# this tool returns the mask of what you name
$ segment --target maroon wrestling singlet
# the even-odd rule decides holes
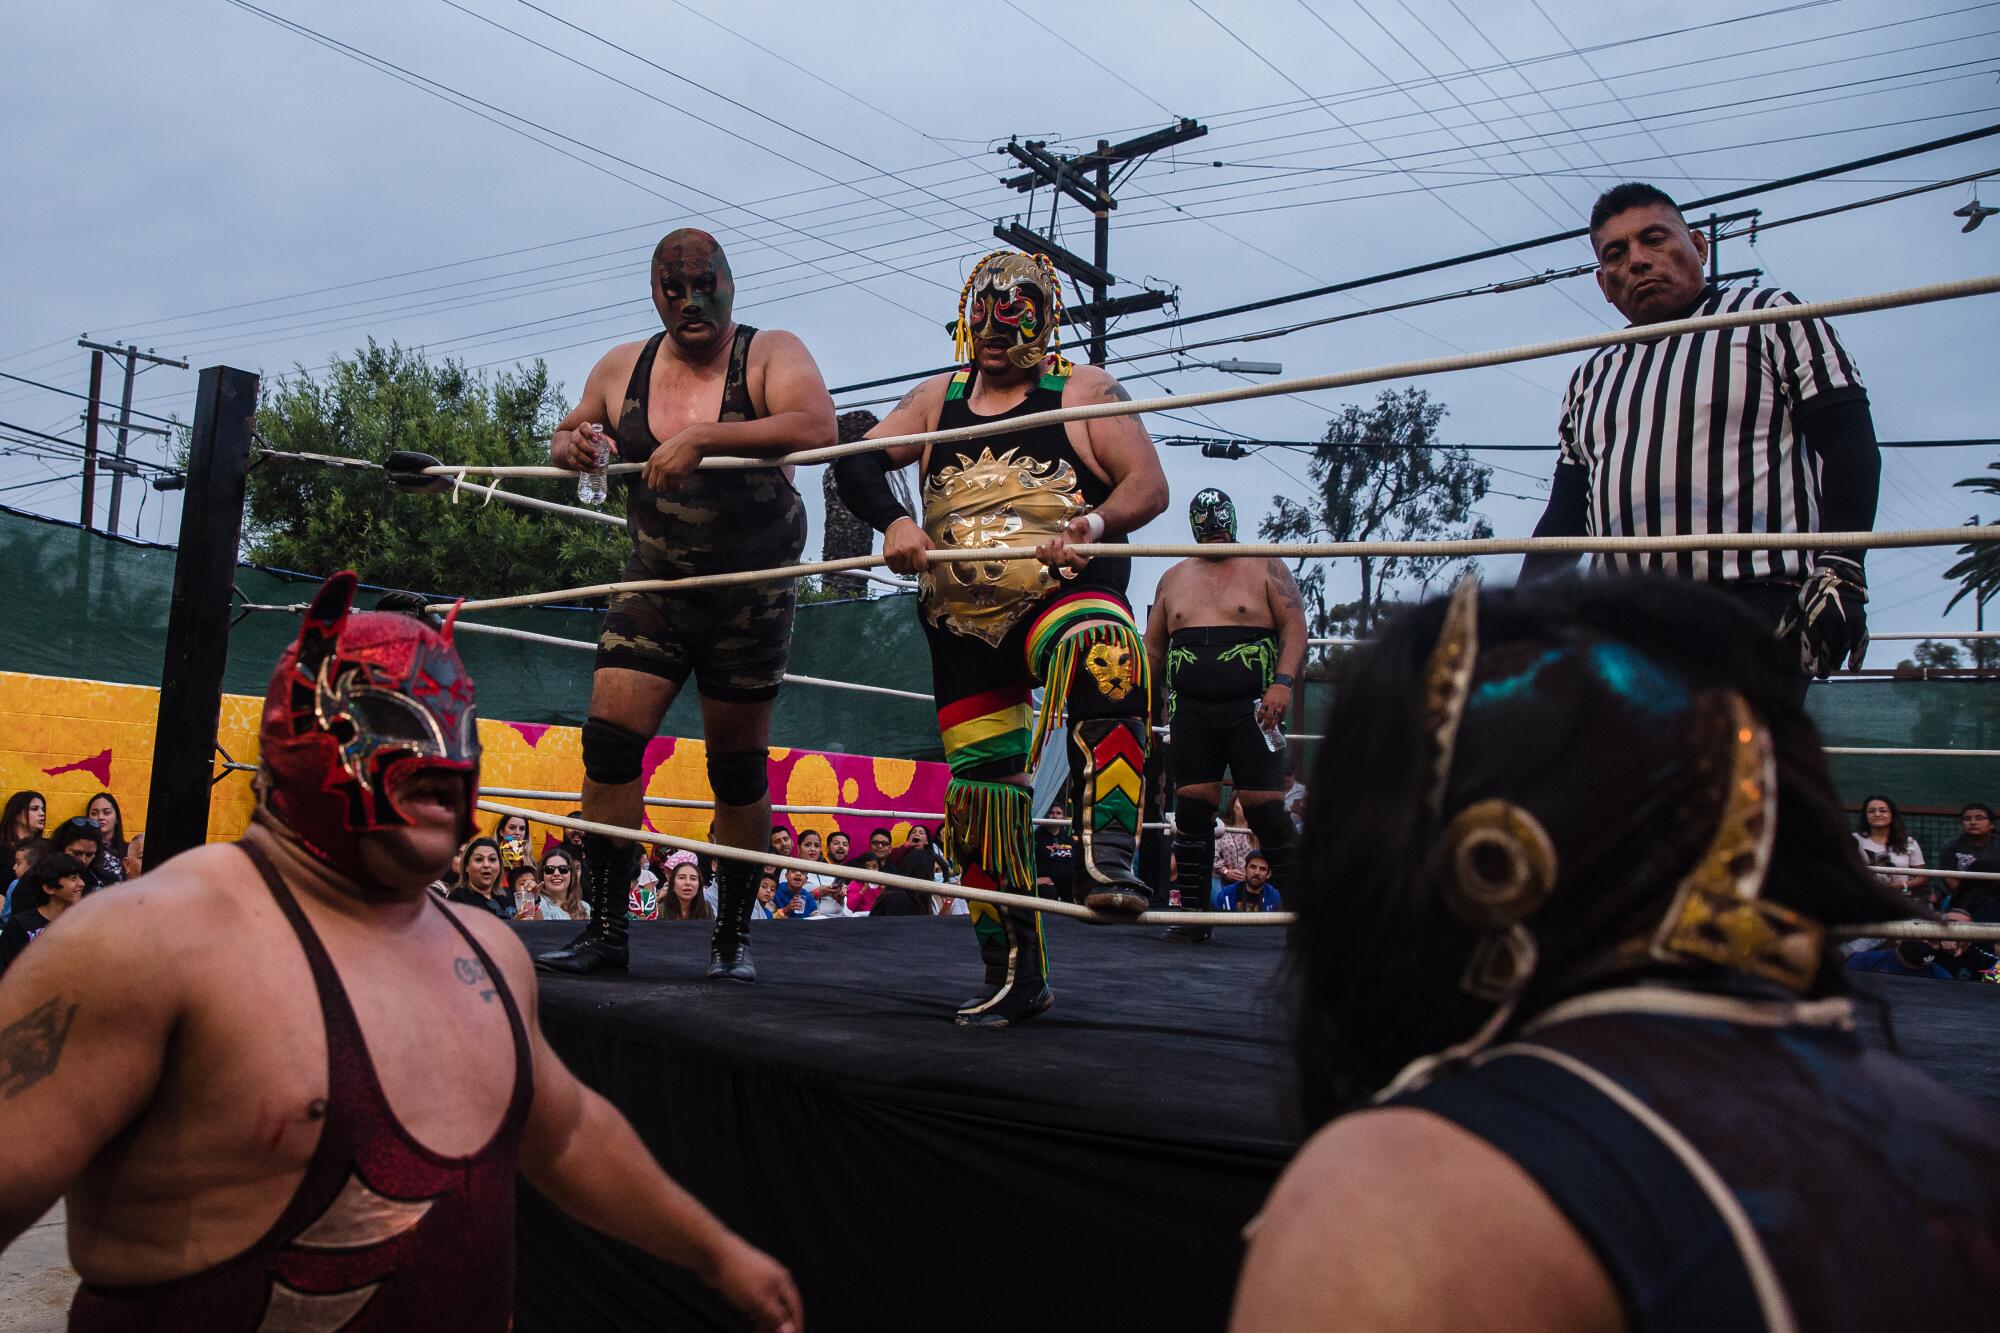
[[[164,1282],[135,1286],[82,1286],[72,1303],[69,1327],[81,1333],[326,1333],[370,1330],[505,1331],[512,1320],[516,1151],[531,1099],[531,1057],[521,1016],[499,970],[462,924],[446,914],[489,975],[507,1014],[516,1056],[511,1099],[490,1142],[469,1157],[443,1157],[419,1144],[394,1117],[337,972],[313,929],[267,859],[256,848],[240,843],[260,870],[306,952],[323,1013],[329,1066],[327,1106],[320,1141],[293,1198],[268,1233],[243,1253],[210,1269]]]

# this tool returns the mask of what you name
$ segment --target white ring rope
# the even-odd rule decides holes
[[[2000,630],[1992,631],[1973,630],[1969,631],[1942,629],[1928,632],[1916,631],[1898,631],[1870,632],[1869,642],[1943,640],[1986,641],[2000,639]],[[1358,646],[1371,640],[1355,638],[1309,638],[1306,642],[1308,647]]]
[[[1837,938],[1926,939],[1976,942],[2000,942],[2000,924],[1969,922],[1933,922],[1920,919],[1890,921],[1842,928],[1831,932]]]
[[[1291,558],[1434,555],[1450,557],[1552,553],[1657,553],[1845,549],[1891,549],[2000,542],[2000,524],[1974,528],[1946,528],[1861,532],[1676,534],[1649,536],[1577,536],[1405,541],[1366,541],[1238,544],[1232,551],[1237,556]],[[463,602],[460,613],[609,597],[620,593],[680,591],[706,587],[733,586],[886,566],[883,556],[867,555],[781,567],[669,579],[632,580]],[[1085,556],[1183,558],[1214,555],[1213,545],[1152,543],[1072,543],[1068,549]],[[926,557],[933,562],[1020,560],[1037,558],[1034,548],[992,547],[930,549]],[[441,615],[454,605],[445,601],[426,608]]]
[[[1108,925],[1151,924],[1223,926],[1289,926],[1297,920],[1291,911],[1248,913],[1157,910],[1128,915],[1107,914],[1064,901],[932,881],[897,874],[848,868],[847,878],[883,886],[1018,908]],[[688,851],[714,858],[748,862],[820,875],[828,873],[827,863],[779,855],[565,817],[550,816],[527,808],[481,799],[478,807],[492,813],[517,816],[565,828]],[[1914,919],[1836,927],[1827,932],[1834,938],[1913,938],[2000,941],[2000,924],[1948,923]]]
[[[1281,395],[1328,390],[1561,356],[1709,330],[1824,319],[1990,294],[2000,290],[2000,274],[1825,301],[1752,309],[1605,331],[1542,343],[1398,363],[1196,393],[1081,405],[964,427],[859,441],[764,458],[718,457],[703,460],[701,467],[741,469],[807,464],[895,447],[984,438],[1053,424],[1189,408]],[[431,475],[481,475],[501,477],[574,477],[576,472],[551,466],[482,467],[467,465],[441,465],[424,470]],[[608,473],[642,471],[644,464],[611,464]]]
[[[893,819],[930,823],[942,822],[946,817],[944,812],[918,811],[827,805],[778,805],[771,806],[772,814],[811,814]],[[507,788],[481,786],[481,797],[500,797],[518,800],[541,800],[574,804],[580,803],[580,793],[533,789]],[[714,811],[716,803],[711,800],[647,796],[642,799],[647,807]],[[1034,819],[1037,825],[1047,827],[1068,827],[1071,821],[1065,818],[1047,817]],[[1142,823],[1142,828],[1153,831],[1167,831],[1173,827],[1169,821]],[[1248,827],[1227,827],[1226,832],[1249,833]]]
[[[596,652],[597,643],[508,627],[461,621],[455,624],[455,632],[469,632],[579,650]],[[787,673],[782,678],[785,683],[821,687],[916,701],[935,706],[935,700],[930,693]],[[265,604],[245,603],[238,607],[243,611],[302,613],[308,604]]]
[[[1823,749],[1829,755],[1855,756],[2000,759],[2000,750],[1892,747],[1844,747],[1828,746]],[[902,699],[932,705],[935,701],[930,693],[788,673],[781,678],[787,683]],[[456,623],[455,630],[594,652],[596,643],[507,627],[460,621]],[[267,604],[245,603],[238,608],[243,611],[302,613],[307,604]],[[1288,741],[1317,742],[1326,740],[1325,734],[1287,733]],[[566,799],[558,795],[549,795],[547,799]],[[1349,640],[1320,642],[1360,642]],[[1164,733],[1164,726],[1153,730]],[[439,606],[448,610],[448,603]]]
[[[1293,924],[1292,912],[1239,913],[1168,910],[1125,914],[1104,914],[1078,904],[956,884],[945,884],[887,872],[867,871],[849,867],[846,878],[873,884],[1069,917],[1098,924],[1118,925],[1143,924],[1233,926],[1280,926]],[[825,863],[566,817],[551,816],[525,808],[481,799],[478,808],[503,815],[515,815],[564,828],[694,852],[701,855],[787,869],[796,868],[817,876],[829,873]]]
[[[1880,747],[1845,747],[1825,746],[1823,751],[1829,755],[1946,758],[2000,758],[2000,750],[1986,749],[1971,750],[1958,749]]]
[[[942,820],[943,814],[830,806],[772,806],[773,813],[807,813],[846,814],[861,817],[881,817]],[[1981,872],[1965,870],[1946,870],[1939,867],[1870,867],[1871,872],[1884,876],[1899,876],[1916,879],[1943,878],[1992,881],[2000,881],[2000,872]],[[482,788],[481,793],[525,799],[578,802],[581,794],[526,789]],[[672,798],[644,797],[647,806],[671,808],[714,809],[714,802]],[[255,773],[258,766],[224,760],[217,765],[227,772]],[[1143,824],[1147,830],[1166,831],[1173,827],[1170,821]],[[1036,821],[1037,825],[1064,826],[1070,821],[1045,817]],[[540,822],[559,822],[540,812],[528,812],[532,820]],[[1228,826],[1226,832],[1251,833],[1247,827]]]

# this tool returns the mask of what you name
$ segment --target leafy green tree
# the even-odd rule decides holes
[[[256,562],[319,575],[350,567],[366,582],[414,590],[493,596],[616,579],[629,544],[622,528],[539,512],[475,496],[415,495],[391,488],[381,472],[267,458],[250,473],[246,511],[246,552]],[[382,462],[398,449],[423,452],[445,462],[487,465],[545,464],[552,428],[567,409],[541,362],[491,376],[472,373],[453,360],[432,364],[419,352],[369,341],[353,358],[337,358],[319,375],[296,374],[268,384],[256,421],[264,442],[277,451],[319,453]],[[559,482],[512,482],[525,493],[565,499]]]
[[[1268,541],[1442,540],[1491,536],[1492,528],[1474,509],[1487,494],[1491,470],[1472,461],[1464,447],[1441,444],[1438,429],[1448,410],[1421,388],[1382,391],[1371,408],[1348,403],[1331,421],[1307,468],[1317,493],[1303,500],[1281,495],[1273,497],[1274,512],[1260,523],[1259,536]],[[1297,578],[1314,637],[1367,636],[1383,619],[1393,581],[1414,581],[1420,597],[1452,561],[1444,556],[1359,556],[1360,598],[1350,605],[1327,602],[1326,561],[1297,561]]]
[[[1916,644],[1911,658],[1900,665],[1932,670],[1959,670],[1963,665],[1958,647],[1951,644],[1925,639]]]

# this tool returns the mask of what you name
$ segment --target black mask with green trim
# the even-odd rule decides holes
[[[1221,541],[1235,542],[1237,521],[1234,503],[1227,494],[1215,488],[1205,488],[1196,494],[1190,504],[1189,518],[1194,537],[1198,542]]]

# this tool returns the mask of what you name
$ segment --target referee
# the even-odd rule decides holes
[[[1684,334],[1599,350],[1570,379],[1559,425],[1560,454],[1549,501],[1535,536],[1696,534],[1873,530],[1881,466],[1868,401],[1856,368],[1829,323],[1810,320]],[[1861,662],[1866,647],[1864,551],[1822,550],[1600,554],[1599,568],[1621,572],[1670,572],[1732,592],[1798,654],[1801,697],[1809,680]],[[1599,196],[1588,229],[1604,297],[1634,326],[1799,303],[1791,293],[1769,288],[1723,290],[1706,281],[1707,238],[1689,228],[1674,200],[1651,184],[1625,182]],[[1523,561],[1522,582],[1562,572],[1574,564],[1573,556],[1535,552]]]

